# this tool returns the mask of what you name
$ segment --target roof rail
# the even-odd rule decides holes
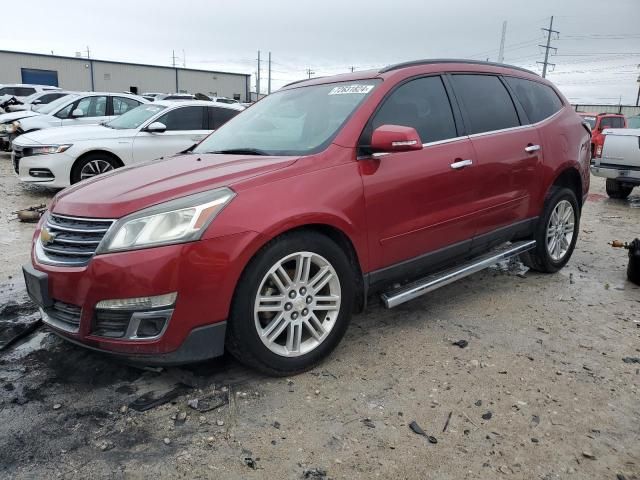
[[[316,77],[305,79],[298,80],[287,84],[282,87],[283,88],[310,80],[317,79],[325,78],[325,76],[321,76],[323,77]]]
[[[423,65],[446,63],[458,63],[499,67],[513,69],[536,75],[538,74],[530,70],[520,67],[501,63],[464,59],[459,59],[445,58],[443,59],[427,59],[404,62],[387,66],[379,70],[379,73],[384,73],[395,70],[408,67]]]

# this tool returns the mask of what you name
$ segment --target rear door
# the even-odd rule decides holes
[[[450,77],[463,114],[465,126],[471,140],[477,162],[474,166],[478,182],[476,192],[477,197],[476,234],[479,238],[474,243],[474,248],[484,249],[487,243],[501,243],[512,236],[513,230],[524,224],[529,216],[533,199],[531,190],[539,184],[542,164],[542,153],[540,137],[536,127],[528,124],[523,112],[519,113],[508,89],[499,76],[487,74],[452,74]]]
[[[209,124],[208,125],[209,129],[213,131],[217,129],[232,118],[236,116],[240,111],[234,109],[221,107],[215,107],[207,107],[208,117]]]
[[[382,156],[360,160],[365,199],[371,256],[374,270],[383,268],[392,277],[397,273],[413,274],[425,269],[431,269],[453,257],[465,254],[469,249],[474,230],[475,193],[477,180],[473,163],[474,152],[470,140],[461,134],[455,120],[451,99],[440,76],[430,76],[410,80],[400,85],[387,96],[369,122],[360,141],[361,146],[369,145],[373,129],[384,124],[410,126],[416,129],[424,146],[423,150],[389,153]],[[372,283],[388,280],[386,272],[380,271],[372,275]],[[416,260],[403,265],[398,264],[411,259]],[[411,269],[402,273],[406,265]]]
[[[159,133],[146,132],[143,128],[136,136],[133,143],[132,157],[134,162],[152,160],[169,155],[173,155],[185,150],[198,142],[208,134],[205,107],[201,106],[178,106],[149,123],[160,122],[167,127],[165,132]]]

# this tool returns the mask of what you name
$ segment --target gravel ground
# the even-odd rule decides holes
[[[602,180],[594,177],[575,254],[567,267],[555,276],[528,272],[523,278],[493,268],[390,311],[373,302],[366,313],[355,316],[343,342],[329,359],[312,371],[287,380],[260,377],[227,357],[196,366],[157,371],[132,367],[65,343],[42,328],[0,354],[0,478],[154,478],[296,479],[301,478],[520,479],[640,479],[640,412],[638,391],[640,364],[625,363],[623,357],[640,357],[640,289],[625,280],[626,252],[608,247],[610,239],[630,240],[640,235],[640,191],[627,202],[606,199]],[[48,200],[52,192],[20,186],[11,172],[7,156],[0,156],[0,247],[0,325],[38,319],[25,297],[18,266],[27,261],[32,226],[13,221],[12,211]],[[179,387],[174,400],[144,412],[135,411],[129,404],[151,390],[159,394]],[[203,413],[193,408],[195,398],[201,410],[208,397],[226,404]],[[438,442],[432,443],[409,428],[413,421]],[[466,349],[451,344],[466,339]]]

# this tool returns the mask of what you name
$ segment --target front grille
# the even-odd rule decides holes
[[[68,331],[75,332],[79,330],[81,315],[81,307],[55,300],[54,301],[53,306],[45,309],[44,311],[47,317],[47,321],[54,326]]]
[[[64,216],[50,213],[43,228],[39,243],[44,256],[42,260],[46,263],[60,264],[72,266],[85,265],[95,253],[98,246],[114,220],[85,218]]]
[[[96,310],[95,313],[93,329],[92,334],[98,336],[113,338],[120,338],[124,336],[127,330],[132,314],[130,311],[120,311]]]

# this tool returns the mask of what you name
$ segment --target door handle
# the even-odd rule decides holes
[[[526,147],[525,148],[525,152],[530,153],[532,153],[540,150],[541,149],[540,145],[531,145],[531,144]]]
[[[473,165],[473,161],[471,159],[467,159],[465,160],[459,160],[449,165],[453,169],[461,169],[467,166]]]

